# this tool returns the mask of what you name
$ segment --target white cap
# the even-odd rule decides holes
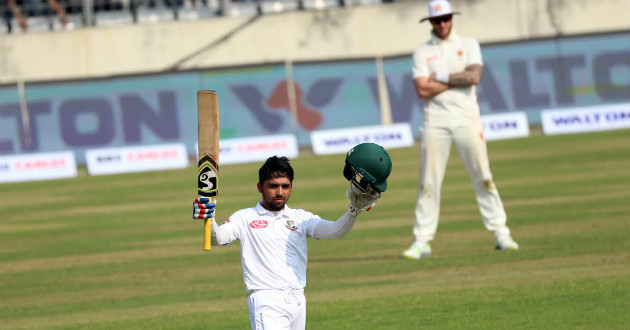
[[[424,18],[419,21],[422,22],[429,19],[448,15],[459,14],[459,12],[453,12],[450,3],[446,0],[431,0],[428,5],[429,16]]]

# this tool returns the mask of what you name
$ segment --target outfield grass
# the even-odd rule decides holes
[[[418,179],[418,147],[389,150],[394,163],[388,190],[373,210],[362,215],[344,240],[310,240],[307,294],[308,329],[630,329],[630,138],[628,129],[610,132],[555,136],[534,135],[530,138],[489,142],[491,166],[506,209],[514,238],[521,244],[521,251],[494,252],[492,236],[482,225],[471,185],[457,154],[451,156],[443,189],[441,218],[431,257],[420,261],[403,260],[399,255],[412,241],[411,233]],[[0,185],[0,329],[249,329],[245,288],[242,281],[238,243],[202,252],[202,223],[191,219],[191,203],[195,193],[195,167],[183,170],[94,177],[83,175],[75,179]],[[347,183],[342,177],[343,155],[320,157],[305,155],[292,161],[297,172],[290,206],[311,210],[325,218],[336,219],[348,205],[344,193]],[[222,166],[218,218],[224,219],[237,209],[251,206],[260,198],[255,186],[259,164]]]

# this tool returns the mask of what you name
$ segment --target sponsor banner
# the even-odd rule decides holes
[[[7,155],[65,150],[73,150],[78,164],[85,165],[85,151],[91,149],[184,142],[191,150],[197,141],[197,129],[191,129],[191,123],[197,123],[196,101],[190,92],[213,86],[220,97],[222,139],[287,134],[295,134],[301,147],[310,146],[309,134],[314,131],[381,124],[378,70],[373,59],[344,59],[294,63],[292,68],[297,92],[289,103],[285,63],[263,63],[259,65],[221,69],[112,76],[105,80],[97,78],[43,82],[27,87],[29,116],[33,124],[27,132],[19,128],[20,101],[13,85],[0,85],[0,154]],[[482,113],[501,113],[526,112],[530,125],[541,125],[541,110],[602,105],[629,102],[630,78],[630,48],[628,44],[630,30],[625,26],[623,31],[488,44],[483,45],[484,70],[477,96]],[[415,94],[411,70],[412,56],[393,55],[383,58],[384,74],[388,83],[391,116],[396,123],[409,123],[416,139],[423,121],[422,108],[425,103]],[[25,134],[30,134],[31,144],[22,143]]]
[[[25,154],[13,156],[0,156],[0,182],[8,182],[31,181],[56,179],[76,177],[77,173],[77,168],[74,153],[70,151],[64,152],[41,153],[29,154]]]
[[[299,155],[297,139],[294,135],[290,134],[284,135],[274,135],[244,138],[222,139],[219,142],[219,166],[227,164],[243,163],[263,161],[272,156],[285,156],[289,158],[295,158]]]
[[[598,131],[630,128],[630,103],[614,104],[577,108],[569,108],[553,110],[546,110],[541,113],[541,117],[544,134],[548,135]]]
[[[88,172],[91,175],[103,175],[121,173],[138,172],[160,170],[184,168],[188,166],[188,158],[186,149],[184,144],[166,144],[162,145],[153,145],[132,147],[114,148],[92,149],[86,151],[85,156]]]
[[[529,124],[527,116],[524,112],[518,112],[514,113],[506,113],[487,115],[480,116],[483,127],[484,138],[489,141],[494,140],[517,138],[528,137],[530,133],[529,128]]]
[[[370,142],[378,144],[386,149],[412,146],[414,143],[413,135],[409,123],[397,123],[399,124],[372,126],[368,126],[349,128],[314,131],[310,133],[310,138],[314,153],[318,155],[330,154],[345,153],[353,147],[361,143]]]

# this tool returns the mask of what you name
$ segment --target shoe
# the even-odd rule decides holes
[[[520,248],[519,247],[518,243],[513,240],[510,236],[505,236],[507,237],[498,238],[495,243],[495,249],[498,250],[517,250]]]
[[[421,242],[417,243],[415,242],[404,252],[403,252],[402,256],[409,259],[418,259],[430,256],[431,254],[431,247],[429,243],[425,242]]]

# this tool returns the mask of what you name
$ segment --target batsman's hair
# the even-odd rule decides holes
[[[273,178],[281,177],[285,176],[292,182],[294,178],[294,171],[290,163],[288,158],[284,156],[280,157],[277,156],[273,156],[268,158],[264,164],[259,170],[259,183],[263,184],[262,183],[266,180]]]

